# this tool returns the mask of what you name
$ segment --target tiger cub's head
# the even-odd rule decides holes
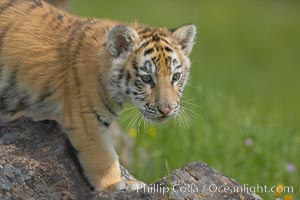
[[[145,28],[133,28],[129,26],[119,25],[110,30],[108,34],[108,49],[112,57],[112,68],[109,86],[111,94],[120,102],[128,101],[137,106],[145,118],[154,122],[162,122],[178,113],[180,106],[180,100],[184,86],[188,78],[190,67],[190,61],[188,57],[191,52],[193,46],[196,33],[196,29],[195,25],[185,25],[174,30]]]

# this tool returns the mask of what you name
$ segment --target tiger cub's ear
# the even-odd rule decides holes
[[[128,27],[124,25],[118,25],[109,31],[108,36],[108,45],[109,51],[113,57],[118,57],[122,54],[130,52],[133,46],[135,39],[137,39],[138,35],[136,31],[132,28]]]
[[[172,35],[178,42],[181,47],[183,52],[187,55],[188,55],[191,53],[194,43],[194,41],[196,33],[196,26],[192,24],[190,25],[184,25],[172,31]]]

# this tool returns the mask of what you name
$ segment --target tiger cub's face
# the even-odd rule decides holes
[[[154,122],[162,122],[172,116],[176,115],[179,111],[181,98],[184,86],[188,78],[190,66],[190,62],[188,56],[192,50],[196,29],[194,25],[186,25],[179,28],[174,31],[170,31],[159,29],[144,29],[137,31],[131,28],[120,25],[111,30],[108,35],[109,43],[109,50],[112,56],[112,74],[110,82],[110,93],[120,102],[127,100],[138,107],[145,118]]]

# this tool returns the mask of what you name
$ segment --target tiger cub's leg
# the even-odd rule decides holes
[[[111,145],[108,141],[104,128],[99,127],[98,122],[95,117],[93,113],[76,113],[72,112],[72,116],[64,116],[64,125],[67,131],[67,135],[75,149],[78,151],[78,156],[83,169],[85,173],[91,184],[97,188],[101,189],[105,189],[111,185],[121,181],[121,177],[119,164],[116,153]]]
[[[106,131],[106,127],[102,127],[99,123],[95,114],[93,113],[76,113],[78,114],[73,113],[72,115],[68,115],[64,117],[64,125],[67,130],[67,133],[70,140],[75,149],[78,151],[78,156],[83,169],[88,179],[93,186],[98,190],[104,189],[119,190],[127,189],[132,190],[139,188],[144,184],[138,181],[121,181],[121,173],[117,154],[111,144]]]

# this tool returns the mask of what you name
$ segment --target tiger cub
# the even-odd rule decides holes
[[[108,138],[107,130],[113,120],[117,118],[123,103],[127,101],[136,106],[147,120],[154,122],[163,122],[176,115],[179,111],[182,92],[189,75],[190,63],[188,56],[191,52],[194,42],[196,31],[195,25],[185,25],[173,30],[162,28],[153,28],[139,24],[126,24],[121,22],[105,19],[97,19],[77,17],[60,10],[41,0],[0,0],[0,118],[10,120],[25,116],[40,120],[45,119],[54,119],[63,126],[69,139],[76,150],[83,169],[90,183],[98,190],[105,189],[119,190],[126,189],[132,190],[138,187],[141,182],[137,181],[121,180],[120,169],[117,155]]]

